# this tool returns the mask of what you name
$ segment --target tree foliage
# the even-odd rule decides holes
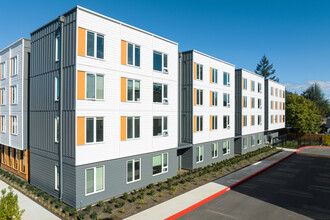
[[[18,205],[18,197],[16,194],[15,195],[11,186],[8,187],[9,191],[8,194],[6,190],[6,189],[1,190],[0,205],[0,219],[13,219],[20,220],[25,210],[20,210],[19,206]]]
[[[269,61],[265,54],[257,65],[255,72],[256,73],[263,76],[266,79],[270,79],[274,81],[279,82],[279,79],[274,75],[276,70],[274,69],[273,68],[273,64],[269,64]]]
[[[318,107],[321,111],[322,115],[324,116],[330,113],[329,110],[330,104],[329,106],[329,101],[326,99],[325,98],[324,94],[321,89],[319,85],[316,83],[314,83],[314,84],[307,88],[302,94],[302,96],[314,102]]]
[[[322,115],[319,109],[314,102],[299,95],[297,93],[286,96],[286,120],[287,124],[293,128],[297,133],[314,133],[318,132],[321,124]]]

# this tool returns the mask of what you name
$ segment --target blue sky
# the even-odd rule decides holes
[[[21,37],[29,37],[31,32],[77,5],[81,6],[156,34],[177,42],[181,51],[195,49],[236,65],[236,68],[243,68],[254,71],[257,63],[265,53],[273,64],[280,81],[285,84],[289,90],[301,92],[315,81],[319,82],[327,97],[330,98],[330,1],[324,0],[311,1],[253,0],[236,1],[232,0],[205,0],[201,1],[189,0],[185,1],[175,0],[144,0],[134,1],[120,0],[74,1],[68,0],[46,1],[2,1],[0,17],[1,21],[0,48],[3,48]]]

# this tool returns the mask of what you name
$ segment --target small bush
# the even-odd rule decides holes
[[[90,214],[90,217],[93,219],[97,219],[97,212],[94,211],[94,212]]]
[[[75,216],[77,215],[77,211],[76,208],[72,208],[70,212],[70,216],[76,217]]]
[[[142,205],[140,204],[135,208],[140,209],[141,209]]]
[[[122,196],[123,199],[126,200],[128,199],[128,193],[126,191]]]
[[[89,205],[87,207],[86,205],[85,211],[88,213],[91,211],[92,207],[93,206]]]
[[[123,208],[121,208],[120,211],[121,213],[125,213],[127,211]]]
[[[104,201],[100,201],[96,204],[100,207],[101,207],[105,205]]]
[[[147,193],[152,196],[156,195],[155,194],[155,190],[151,189],[153,190],[151,190]]]
[[[183,178],[180,182],[181,184],[185,184],[186,182],[185,178],[184,180]]]
[[[50,197],[50,195],[48,194],[46,194],[43,196],[44,200],[48,201]]]
[[[152,183],[147,186],[149,189],[152,189],[156,186]]]
[[[159,197],[163,197],[163,193],[161,191],[158,195]]]
[[[125,202],[123,201],[117,201],[116,207],[119,208],[123,207],[125,204]]]
[[[137,197],[132,195],[130,201],[131,203],[136,201],[137,198],[135,198]]]
[[[62,201],[58,200],[57,201],[55,204],[55,207],[58,208],[62,207],[63,203]]]
[[[110,201],[110,203],[116,203],[117,201],[117,200],[114,196]]]
[[[110,206],[106,206],[103,211],[103,212],[111,214],[112,212],[112,208]]]
[[[85,218],[86,213],[84,212],[80,212],[78,215],[78,219],[81,220]]]
[[[50,202],[50,204],[54,204],[57,203],[57,199],[55,198],[53,198]]]
[[[142,194],[140,194],[136,197],[139,199],[144,199],[144,195]]]
[[[62,211],[65,213],[65,212],[69,212],[70,211],[70,207],[66,205],[63,209]]]
[[[158,188],[159,187],[164,183],[160,181],[160,182],[157,183]]]

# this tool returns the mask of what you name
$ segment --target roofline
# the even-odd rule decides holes
[[[239,68],[241,69],[235,69],[238,70],[244,71],[257,76],[261,78],[265,79],[264,76],[262,76],[254,72],[247,70],[243,68]]]
[[[195,52],[199,54],[215,60],[231,66],[235,67],[235,65],[225,61],[219,59],[214,57],[201,52],[194,49],[186,51],[182,51],[179,53],[184,53]]]
[[[1,50],[0,53],[1,53],[9,48],[13,46],[21,41],[26,40],[26,41],[30,41],[30,39],[22,37],[22,38],[19,39],[13,43]]]
[[[278,84],[286,88],[287,87],[283,84],[275,81],[271,79],[265,79],[266,81],[270,81],[274,83]]]

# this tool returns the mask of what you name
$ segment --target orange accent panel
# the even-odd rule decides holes
[[[85,117],[77,117],[77,146],[84,145],[85,143]]]
[[[81,56],[85,56],[86,54],[86,29],[79,27],[78,28],[78,55]]]
[[[244,78],[242,78],[242,90],[244,90]]]
[[[121,102],[126,102],[127,100],[127,79],[125,78],[121,78]]]
[[[210,91],[210,105],[211,107],[213,103],[212,102],[212,91]]]
[[[252,99],[251,97],[250,100],[251,103],[250,104],[252,109]]]
[[[85,98],[85,72],[81,71],[77,71],[77,99],[84,100]]]
[[[197,92],[195,88],[194,91],[194,101],[193,99],[194,103],[194,106],[196,106],[196,100]]]
[[[194,123],[193,121],[194,125],[193,124],[194,128],[193,126],[194,131],[192,132],[196,133],[196,121],[197,119],[195,115],[194,118]]]
[[[127,42],[122,40],[121,43],[121,64],[126,65],[127,63]]]
[[[212,116],[210,116],[210,131],[212,131]]]
[[[212,83],[212,68],[210,66],[210,83]]]
[[[242,127],[244,127],[244,116],[242,116]]]
[[[194,71],[193,69],[194,73],[193,72],[194,75],[194,79],[196,80],[197,77],[196,76],[197,65],[194,61]]]
[[[123,116],[121,118],[121,141],[123,141],[127,139],[127,133],[126,135],[127,127],[127,118]]]

